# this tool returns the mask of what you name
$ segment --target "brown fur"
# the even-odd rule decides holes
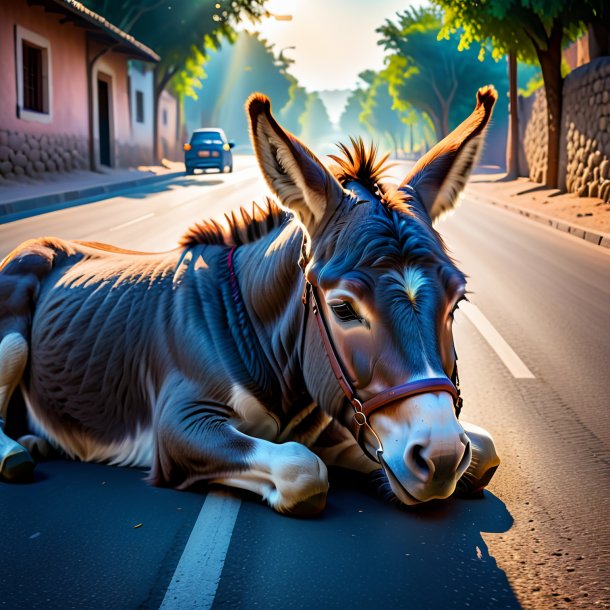
[[[335,155],[328,155],[339,165],[331,167],[334,176],[343,186],[351,181],[357,181],[372,192],[379,191],[381,202],[390,209],[399,211],[408,214],[412,213],[408,204],[410,197],[407,193],[381,183],[393,165],[388,163],[389,153],[384,154],[379,160],[377,147],[372,143],[368,149],[361,138],[354,139],[350,136],[351,148],[339,142],[338,147],[343,154],[343,158]]]

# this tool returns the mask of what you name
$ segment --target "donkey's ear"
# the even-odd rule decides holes
[[[483,145],[485,128],[491,116],[493,107],[497,99],[497,93],[493,86],[487,86],[480,89],[477,94],[477,104],[472,114],[452,132],[429,151],[419,160],[402,183],[401,187],[409,186],[414,188],[420,200],[424,205],[431,219],[435,220],[443,213],[453,208],[457,202],[458,196],[463,189],[470,174],[477,161]]]
[[[294,136],[283,129],[276,121],[271,113],[271,103],[267,97],[255,92],[247,99],[246,108],[250,122],[251,137],[259,165],[269,187],[284,206],[295,212],[310,234],[314,235],[326,215],[332,213],[339,204],[343,195],[343,190],[339,183],[309,149]]]

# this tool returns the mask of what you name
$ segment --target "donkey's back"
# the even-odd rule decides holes
[[[154,377],[162,372],[146,366],[163,333],[163,321],[171,317],[171,292],[179,251],[157,254],[138,253],[96,243],[70,242],[52,238],[26,241],[7,257],[0,268],[0,360],[11,365],[3,369],[0,384],[0,413],[4,412],[14,381],[22,376],[29,358],[28,371],[21,388],[38,431],[50,438],[70,455],[88,461],[108,461],[121,464],[150,465],[152,458],[152,426],[151,397],[155,391]],[[29,467],[15,456],[19,470]],[[156,325],[158,333],[149,332]],[[3,471],[12,472],[6,465]]]

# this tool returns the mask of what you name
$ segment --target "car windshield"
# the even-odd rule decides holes
[[[220,132],[216,131],[208,131],[204,132],[197,132],[193,133],[191,141],[192,144],[223,144],[224,140],[223,136]]]

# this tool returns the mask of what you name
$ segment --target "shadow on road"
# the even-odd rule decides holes
[[[488,491],[478,500],[454,499],[407,510],[391,505],[361,490],[353,479],[334,474],[327,509],[321,517],[310,520],[300,520],[278,516],[260,503],[249,501],[243,503],[229,549],[214,607],[251,607],[255,600],[264,608],[412,608],[416,609],[457,608],[521,608],[503,572],[488,551],[482,533],[500,533],[511,529],[513,520],[504,503]]]

